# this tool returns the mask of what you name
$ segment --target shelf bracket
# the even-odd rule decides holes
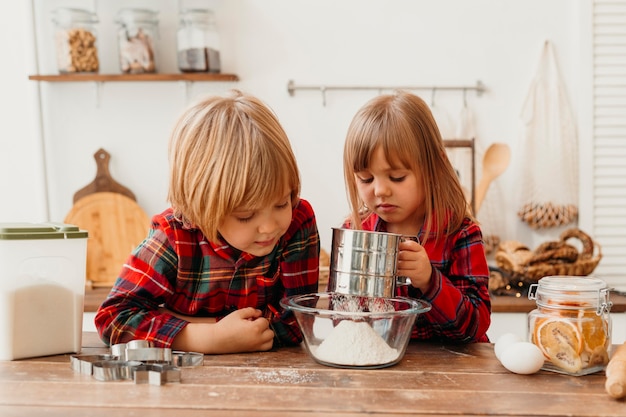
[[[100,108],[101,103],[103,84],[105,84],[101,81],[96,81],[95,84],[96,105],[96,108]]]
[[[189,104],[192,95],[193,89],[193,81],[185,80],[181,82],[182,87],[183,85],[185,96],[185,102]]]

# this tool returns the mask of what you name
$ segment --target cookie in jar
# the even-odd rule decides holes
[[[88,10],[72,8],[57,8],[52,13],[52,19],[55,26],[55,40],[57,63],[58,71],[62,74],[87,72],[92,73],[99,71],[99,64],[97,44],[96,25],[98,19],[96,14]]]
[[[607,285],[604,281],[593,277],[563,276],[546,276],[530,287],[528,298],[536,300],[537,308],[528,314],[529,340],[540,348],[546,360],[542,369],[577,376],[598,372],[604,370],[610,357],[611,339],[611,326],[609,292]]]

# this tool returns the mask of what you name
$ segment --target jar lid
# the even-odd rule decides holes
[[[38,224],[30,223],[0,223],[0,240],[32,240],[57,239],[87,238],[89,233],[85,230],[81,230],[78,226],[60,223],[42,223]]]
[[[566,276],[547,276],[539,280],[537,284],[532,284],[528,295],[529,299],[535,299],[538,306],[547,306],[555,308],[568,308],[595,307],[599,305],[607,304],[608,292],[607,284],[603,280],[592,277]]]
[[[215,19],[213,10],[208,9],[185,9],[180,12],[180,22],[185,24],[198,23],[202,23],[206,24],[210,23],[214,23]]]
[[[61,25],[67,25],[73,23],[98,23],[98,18],[96,13],[90,11],[85,9],[73,8],[58,8],[52,11],[52,18],[54,23]]]
[[[157,14],[158,16],[158,11],[148,9],[132,8],[124,8],[119,10],[116,16],[115,22],[121,24],[126,25],[139,22],[145,23],[156,24],[158,23]]]
[[[592,291],[596,292],[602,289],[607,288],[607,284],[602,280],[597,278],[591,277],[565,276],[549,276],[542,278],[538,281],[539,287],[538,292],[539,290],[560,291],[570,291],[574,292],[579,291]]]

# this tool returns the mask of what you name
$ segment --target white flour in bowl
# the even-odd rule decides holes
[[[354,321],[348,320],[342,320],[330,333],[322,343],[311,351],[318,360],[325,362],[339,365],[356,366],[372,366],[390,363],[394,361],[399,357],[399,350],[390,347],[374,330],[367,322]]]

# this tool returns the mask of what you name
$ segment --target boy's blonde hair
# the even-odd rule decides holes
[[[288,138],[275,115],[265,104],[254,97],[233,89],[227,96],[211,96],[200,101],[186,109],[175,125],[170,138],[169,149],[170,177],[168,197],[176,216],[188,226],[199,228],[209,240],[216,241],[218,237],[218,228],[226,217],[236,209],[255,209],[272,204],[288,190],[291,194],[292,207],[296,205],[300,194],[300,178],[295,157]]]
[[[425,195],[425,221],[424,228],[427,234],[434,233],[439,234],[453,232],[459,228],[465,216],[472,216],[460,182],[449,160],[436,122],[427,104],[417,96],[405,91],[396,91],[392,94],[378,96],[366,103],[355,115],[349,127],[344,148],[344,175],[351,211],[351,223],[353,228],[361,228],[361,220],[371,213],[359,196],[354,173],[368,169],[374,150],[381,147],[388,162],[401,164],[398,168],[410,169],[418,178],[422,178]]]

